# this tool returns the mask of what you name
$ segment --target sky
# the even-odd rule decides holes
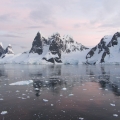
[[[11,44],[15,53],[23,52],[29,50],[30,50],[33,41],[38,31],[45,37],[47,38],[51,35],[56,32],[59,32],[61,36],[67,34],[72,36],[74,40],[86,46],[90,47],[94,46],[99,43],[99,42],[103,36],[108,35],[112,35],[118,31],[120,31],[120,0],[0,0],[0,40],[3,44],[4,48],[6,48],[8,44]]]

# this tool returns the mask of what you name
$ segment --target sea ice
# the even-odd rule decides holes
[[[115,106],[115,104],[110,103],[111,106]]]
[[[4,115],[8,113],[7,111],[3,111],[2,110],[1,115]]]
[[[80,117],[79,118],[80,120],[84,120],[84,118]]]
[[[53,106],[53,104],[50,105]]]
[[[16,90],[16,92],[21,92],[17,90]]]
[[[48,102],[48,100],[47,99],[43,99],[44,102]]]
[[[118,117],[118,115],[117,114],[113,114],[114,117]]]
[[[75,94],[69,94],[69,96],[73,96]]]
[[[62,88],[62,90],[67,90],[67,88]]]
[[[30,85],[28,84],[33,83],[33,80],[27,80],[25,81],[19,81],[14,83],[8,84],[11,85]]]

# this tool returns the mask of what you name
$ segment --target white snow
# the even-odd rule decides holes
[[[3,49],[3,45],[1,41],[0,44]]]

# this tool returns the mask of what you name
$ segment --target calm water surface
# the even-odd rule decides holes
[[[120,120],[120,65],[108,65],[102,66],[104,65],[89,66],[81,65],[77,66],[69,65],[64,66],[64,65],[33,65],[0,65],[0,120]],[[34,82],[27,85],[9,85],[18,81],[27,81],[32,80]],[[1,114],[6,110],[7,114]]]

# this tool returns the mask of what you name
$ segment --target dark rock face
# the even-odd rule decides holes
[[[42,37],[42,45],[48,45],[48,42],[46,38]]]
[[[0,45],[0,57],[1,57],[3,53],[4,55],[4,49],[2,45],[2,42]]]
[[[7,48],[5,49],[4,54],[14,54],[13,49],[12,51],[12,46],[9,44]]]
[[[120,32],[118,32],[114,34],[111,41],[109,42],[108,46],[110,46],[110,47],[118,44],[118,42],[117,38],[120,37]]]
[[[62,63],[61,58],[61,51],[63,46],[63,42],[60,37],[60,35],[61,34],[57,33],[53,35],[49,38],[49,42],[50,46],[49,45],[49,50],[53,56],[56,55],[58,55],[58,57],[50,58],[51,59],[43,58],[43,59],[49,62],[53,63],[57,62],[58,63]]]
[[[104,59],[107,54],[110,54],[110,50],[109,49],[110,43],[109,45],[105,43],[107,42],[105,40],[106,38],[105,37],[101,39],[100,43],[89,51],[86,57],[86,59],[90,58],[94,56],[95,52],[97,52],[96,50],[98,50],[98,52],[97,54],[101,54],[99,53],[103,52],[102,57],[100,61],[101,63],[104,62]]]
[[[88,53],[86,57],[86,59],[89,58],[91,58],[94,54],[97,48],[97,46],[95,46],[95,47],[91,49]]]
[[[38,53],[39,55],[42,54],[43,50],[42,40],[41,36],[42,35],[38,32],[35,38],[34,39],[33,44],[32,42],[32,47],[29,53]]]
[[[120,37],[120,33],[118,32],[114,34],[111,40],[107,45],[107,46],[104,47],[104,53],[103,54],[100,62],[102,63],[105,62],[104,59],[106,56],[107,55],[111,54],[110,53],[110,49],[109,51],[110,47],[112,47],[113,45],[113,48],[115,44],[116,46],[118,43],[118,42],[117,38]]]

